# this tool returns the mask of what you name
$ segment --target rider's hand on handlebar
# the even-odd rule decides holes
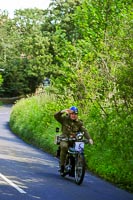
[[[91,139],[89,139],[89,142],[92,146],[93,144],[93,140]]]

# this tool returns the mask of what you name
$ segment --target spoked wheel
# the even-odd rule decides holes
[[[76,184],[80,185],[83,181],[85,173],[85,162],[84,155],[82,154],[78,154],[76,159],[75,168],[75,180]]]

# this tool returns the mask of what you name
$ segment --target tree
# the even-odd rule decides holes
[[[49,66],[51,62],[51,56],[48,52],[49,45],[49,41],[48,37],[43,37],[40,29],[42,22],[44,19],[43,15],[43,11],[38,9],[27,9],[25,10],[17,10],[14,18],[9,24],[5,23],[5,30],[11,33],[6,36],[8,39],[10,36],[10,42],[9,40],[10,47],[6,53],[6,59],[3,63],[5,70],[3,88],[4,90],[3,95],[11,96],[25,94],[34,93],[37,87],[42,83]]]

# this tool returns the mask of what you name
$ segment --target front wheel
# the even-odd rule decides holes
[[[76,184],[80,185],[83,181],[85,173],[85,160],[84,155],[79,153],[76,158],[75,167],[75,180]]]

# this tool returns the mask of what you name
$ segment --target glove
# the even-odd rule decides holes
[[[60,112],[62,113],[67,113],[68,114],[69,113],[69,109],[65,109]]]
[[[91,139],[89,139],[89,142],[92,146],[93,144],[93,140]]]

